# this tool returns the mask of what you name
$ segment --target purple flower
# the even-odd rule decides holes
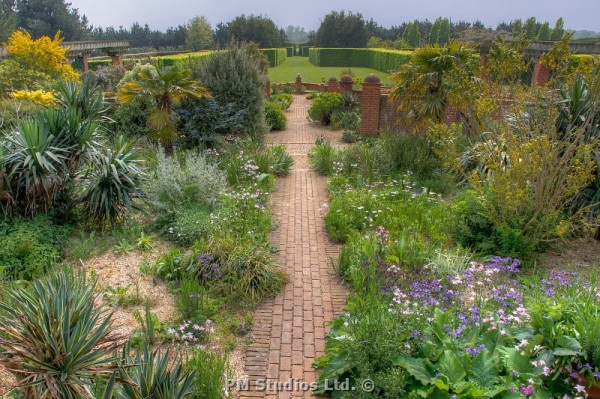
[[[470,356],[472,358],[481,353],[485,348],[484,344],[479,346],[475,347],[467,347],[465,350]]]
[[[533,395],[534,389],[535,388],[531,385],[525,386],[526,385],[521,385],[520,389],[520,393],[526,396],[530,396]]]

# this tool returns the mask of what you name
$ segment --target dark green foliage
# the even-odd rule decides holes
[[[285,48],[270,48],[266,49],[261,47],[260,52],[265,55],[269,62],[269,67],[275,67],[280,65],[285,62],[287,56],[287,52]]]
[[[127,137],[150,137],[152,133],[152,130],[148,124],[147,119],[150,109],[155,108],[151,101],[144,103],[123,104],[116,107],[112,116],[112,118],[115,122],[115,129],[117,134]]]
[[[183,102],[180,108],[176,110],[178,117],[178,127],[181,133],[180,141],[185,147],[204,146],[211,147],[222,135],[235,133],[242,128],[247,112],[245,109],[238,109],[234,103],[221,104],[214,99],[198,99],[196,100],[187,100]]]
[[[30,280],[35,277],[42,275],[52,268],[62,257],[62,248],[69,236],[69,229],[55,224],[44,214],[31,219],[15,218],[5,223],[2,227],[0,235],[0,253],[1,265],[4,269],[2,275],[2,279],[19,280]]]
[[[73,8],[71,4],[62,0],[17,0],[16,5],[18,20],[18,27],[28,31],[35,38],[46,36],[53,37],[59,29],[62,35],[69,41],[80,40],[84,35],[87,28],[87,18],[80,16],[77,8]]]
[[[368,39],[367,32],[362,14],[342,11],[340,12],[333,11],[326,15],[315,35],[315,44],[320,47],[348,47],[359,48],[366,47]]]
[[[409,51],[404,51],[377,49],[332,48],[309,48],[309,59],[312,64],[318,66],[337,66],[360,67],[371,68],[386,72],[398,71],[401,66],[409,62],[413,53]]]
[[[283,41],[278,28],[272,20],[266,16],[256,15],[241,15],[229,22],[226,27],[228,41],[233,39],[242,42],[253,42],[258,44],[260,48],[277,48],[283,46]]]
[[[476,193],[471,191],[465,191],[457,200],[454,206],[456,221],[455,239],[466,248],[470,248],[484,255],[498,254],[504,256],[517,257],[528,261],[534,252],[541,250],[534,242],[523,234],[522,229],[518,224],[511,226],[506,224],[494,225],[487,213]]]
[[[308,112],[311,119],[320,122],[324,125],[329,125],[333,114],[344,109],[344,99],[340,93],[322,93],[313,100],[311,107]]]
[[[5,43],[8,39],[11,34],[15,31],[17,27],[18,17],[16,12],[15,5],[13,0],[2,0],[0,3],[0,43]]]
[[[118,342],[113,332],[111,315],[95,304],[96,280],[87,279],[83,273],[76,275],[72,272],[64,271],[34,282],[31,288],[20,287],[9,291],[6,295],[9,301],[0,304],[3,314],[0,318],[0,362],[14,374],[19,382],[17,391],[27,398],[62,398],[69,399],[90,398],[89,391],[97,376],[105,376],[114,373],[116,360],[111,354],[117,348]]]
[[[203,85],[208,88],[212,95],[219,104],[235,104],[235,111],[246,110],[242,133],[254,138],[261,140],[267,130],[264,114],[264,86],[266,78],[259,56],[250,45],[242,45],[232,44],[227,51],[217,53],[206,61],[201,68],[200,78]]]
[[[265,105],[265,113],[266,121],[271,130],[284,130],[286,126],[287,119],[281,107],[278,103],[274,102],[267,102]]]

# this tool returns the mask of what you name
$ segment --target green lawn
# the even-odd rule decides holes
[[[294,82],[299,72],[304,82],[313,83],[319,83],[327,80],[332,76],[339,79],[343,70],[351,69],[353,76],[363,78],[367,75],[373,73],[378,75],[384,85],[391,85],[390,75],[384,72],[369,68],[351,67],[318,67],[310,63],[308,57],[288,57],[284,63],[279,66],[273,68],[269,68],[269,77],[271,82],[278,83]]]

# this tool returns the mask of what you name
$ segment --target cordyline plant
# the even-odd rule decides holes
[[[76,274],[64,271],[33,282],[30,288],[19,287],[7,292],[0,307],[0,363],[17,378],[15,391],[27,398],[40,399],[69,399],[94,398],[90,389],[98,376],[115,374],[119,360],[115,356],[118,338],[111,332],[112,326],[111,314],[95,306],[96,279],[87,279],[84,273]]]

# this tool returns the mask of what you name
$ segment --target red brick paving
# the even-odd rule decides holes
[[[280,226],[271,234],[271,242],[279,249],[278,262],[287,272],[289,279],[284,292],[275,298],[262,303],[255,313],[252,334],[253,343],[247,347],[245,371],[248,376],[250,389],[239,393],[239,398],[283,398],[312,397],[310,392],[300,390],[260,391],[251,389],[263,381],[280,381],[286,383],[293,379],[300,383],[314,383],[317,375],[311,366],[316,357],[324,354],[326,324],[342,312],[345,305],[346,292],[336,275],[332,267],[339,253],[339,247],[331,243],[326,235],[322,217],[327,213],[326,178],[319,176],[308,167],[307,152],[321,135],[339,139],[339,133],[328,131],[307,120],[310,102],[302,96],[295,96],[294,103],[287,113],[288,127],[284,132],[270,133],[267,142],[277,144],[285,144],[295,159],[295,164],[290,176],[278,179],[277,190],[272,196],[273,212]]]

